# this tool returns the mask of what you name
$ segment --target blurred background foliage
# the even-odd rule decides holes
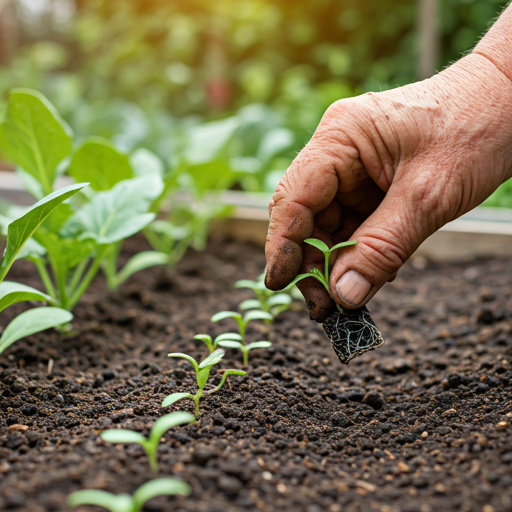
[[[230,165],[245,176],[239,183],[246,190],[271,190],[293,156],[307,142],[326,108],[337,99],[403,85],[416,79],[418,72],[418,0],[381,0],[377,2],[354,0],[195,0],[180,2],[173,0],[0,0],[0,59],[0,99],[13,87],[30,87],[40,90],[51,100],[79,136],[94,134],[114,141],[125,152],[144,146],[159,155],[169,166],[190,130],[205,122],[231,117],[238,128],[227,150]],[[439,53],[437,70],[443,68],[473,46],[508,0],[438,0]],[[273,137],[264,137],[272,130],[278,142],[269,152],[264,146],[272,145]],[[261,154],[270,156],[262,163]]]

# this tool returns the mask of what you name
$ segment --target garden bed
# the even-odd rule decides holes
[[[193,487],[189,498],[155,498],[145,506],[148,511],[230,512],[235,511],[361,512],[510,511],[512,507],[512,257],[457,264],[429,265],[420,271],[409,264],[370,304],[370,309],[387,342],[384,346],[341,367],[320,326],[310,321],[304,307],[282,313],[274,322],[270,336],[272,349],[252,351],[247,377],[232,377],[221,391],[203,400],[200,423],[169,430],[159,448],[160,474],[180,477]],[[99,276],[74,310],[76,334],[63,336],[52,330],[18,341],[0,357],[0,510],[40,512],[69,510],[65,503],[70,492],[90,487],[129,493],[151,477],[145,453],[136,445],[120,446],[103,443],[98,436],[106,428],[131,428],[146,434],[156,418],[171,410],[191,409],[191,402],[181,402],[164,411],[160,403],[170,392],[194,390],[194,376],[188,363],[165,357],[169,351],[186,352],[198,358],[206,356],[204,344],[191,340],[196,333],[221,333],[229,323],[211,324],[210,316],[223,309],[233,309],[251,293],[232,287],[239,278],[256,278],[266,264],[261,248],[214,239],[205,253],[190,252],[172,272],[158,266],[135,275],[115,293],[108,292]],[[36,272],[28,261],[20,261],[12,269],[8,278],[39,287]],[[228,350],[222,367],[242,368],[240,354]],[[141,237],[128,241],[126,255],[145,248]],[[4,313],[4,325],[25,307],[18,303]],[[248,332],[249,340],[263,339],[264,332]]]

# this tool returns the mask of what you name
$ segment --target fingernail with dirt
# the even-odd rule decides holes
[[[338,294],[341,300],[348,304],[355,306],[359,306],[367,296],[372,288],[372,285],[366,277],[354,270],[349,270],[339,279],[336,288]]]

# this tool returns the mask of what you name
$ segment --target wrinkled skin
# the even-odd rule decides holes
[[[267,266],[266,285],[273,290],[282,289],[299,273],[323,267],[323,255],[316,249],[302,242],[312,236],[332,245],[349,239],[358,240],[357,244],[333,254],[330,287],[335,301],[348,308],[355,308],[367,303],[386,282],[393,279],[399,269],[425,239],[445,224],[477,206],[512,174],[512,37],[500,41],[499,21],[472,53],[430,79],[392,90],[338,101],[328,109],[311,140],[294,161],[281,180],[270,203],[270,223],[266,247]],[[321,284],[312,277],[298,283],[314,320],[323,321],[335,310],[335,305]],[[348,301],[338,293],[336,285],[347,270],[355,270],[368,281],[369,291],[358,304]],[[505,14],[505,29],[512,33],[512,11],[510,7]],[[496,38],[502,43],[496,54]]]

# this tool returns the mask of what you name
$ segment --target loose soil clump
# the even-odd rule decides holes
[[[266,511],[271,512],[428,512],[447,511],[510,512],[512,504],[512,258],[414,269],[410,264],[368,306],[387,343],[342,367],[320,325],[310,321],[303,305],[279,316],[270,330],[271,349],[252,351],[247,376],[230,378],[229,384],[202,402],[200,423],[169,430],[159,448],[160,474],[180,477],[194,488],[190,498],[156,498],[145,505],[147,511],[214,512]],[[168,352],[185,352],[200,360],[207,355],[205,345],[192,339],[198,333],[217,335],[233,328],[227,323],[213,324],[208,320],[216,311],[233,309],[251,293],[232,286],[240,278],[255,279],[265,265],[262,250],[243,244],[213,241],[205,253],[189,253],[173,272],[159,267],[136,274],[115,293],[108,292],[100,275],[74,311],[76,333],[63,336],[52,330],[15,343],[0,359],[0,511],[67,512],[66,498],[74,490],[94,488],[130,493],[151,477],[142,447],[135,445],[122,446],[104,443],[98,435],[106,428],[128,428],[147,435],[155,419],[172,410],[191,410],[192,404],[179,403],[162,410],[161,401],[172,392],[195,390],[195,375],[187,363],[166,358]],[[38,287],[37,275],[29,262],[17,262],[8,278]],[[242,368],[241,354],[228,350],[222,367]],[[3,313],[3,326],[25,307],[16,304]],[[264,339],[264,324],[249,329],[248,340]],[[141,237],[128,242],[125,257],[144,246]]]

